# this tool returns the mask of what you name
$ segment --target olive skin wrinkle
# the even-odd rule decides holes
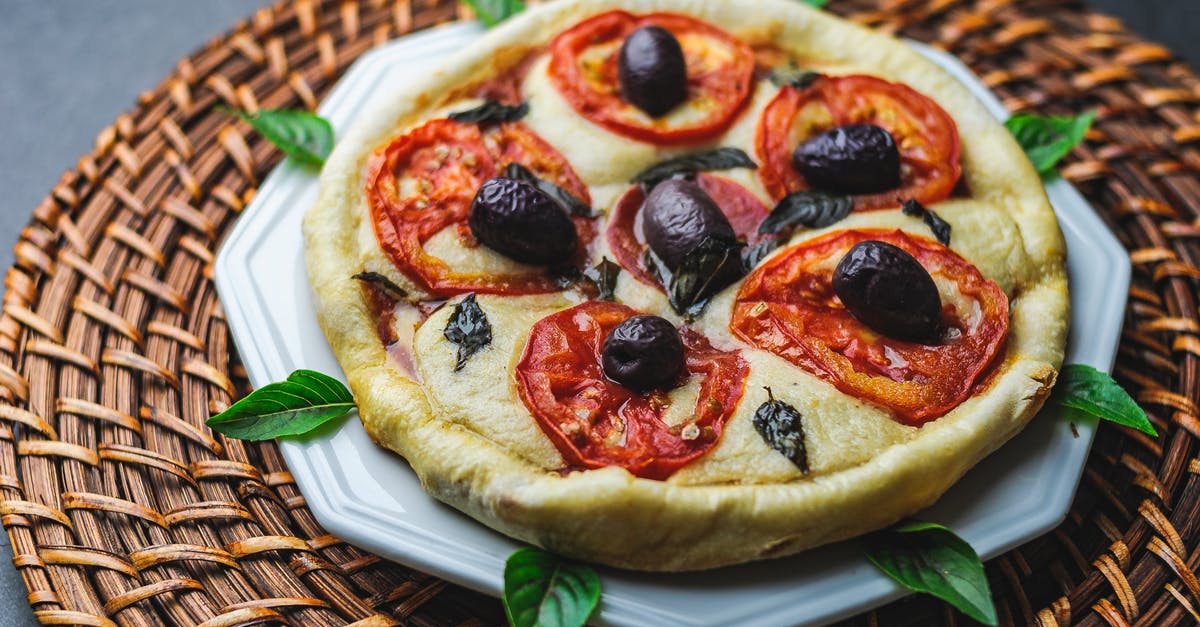
[[[618,55],[618,79],[622,98],[640,109],[652,117],[661,117],[687,98],[687,78],[685,57],[678,41],[669,31],[657,26],[644,26],[633,31],[623,42]]]
[[[728,219],[715,202],[696,183],[682,179],[671,179],[656,185],[645,200],[643,208],[643,235],[651,250],[673,271],[677,269],[683,258],[707,237],[732,241],[736,239],[736,235]]]
[[[537,265],[550,265],[565,261],[572,257],[578,248],[578,237],[574,225],[562,207],[546,193],[529,184],[505,177],[496,177],[484,182],[472,201],[468,218],[468,227],[479,242],[507,257],[519,262]]]
[[[617,383],[638,392],[644,392],[655,389],[669,389],[677,383],[685,363],[684,348],[678,330],[667,319],[652,315],[638,315],[625,320],[614,328],[605,339],[602,348],[602,366],[605,376]]]
[[[883,128],[868,123],[838,127],[817,135],[800,144],[793,154],[793,163],[809,184],[816,188],[850,194],[875,193],[897,188],[900,184],[900,156],[893,137]]]
[[[833,289],[851,314],[868,327],[892,338],[919,343],[931,343],[936,339],[941,308],[941,301],[933,279],[920,263],[903,249],[881,241],[867,240],[853,246],[836,266],[832,281]]]

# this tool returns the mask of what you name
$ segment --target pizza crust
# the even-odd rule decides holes
[[[1018,432],[1044,402],[1062,359],[1068,306],[1062,237],[1037,175],[1011,137],[959,83],[905,45],[789,0],[762,0],[752,13],[735,3],[698,0],[577,0],[541,5],[495,29],[401,96],[380,104],[341,140],[322,171],[320,199],[305,218],[306,261],[320,322],[354,392],[364,426],[376,442],[405,456],[429,493],[503,533],[572,557],[638,570],[691,570],[784,555],[883,527],[930,504],[975,463]],[[903,82],[934,99],[955,119],[961,136],[964,177],[973,199],[948,201],[932,207],[954,226],[952,246],[1010,296],[1011,320],[1005,358],[987,389],[944,416],[917,429],[898,424],[877,408],[849,397],[771,354],[742,347],[751,369],[743,400],[718,446],[665,481],[642,480],[617,467],[560,475],[561,458],[516,396],[515,383],[497,384],[496,369],[511,373],[529,327],[542,316],[570,304],[569,295],[521,297],[519,306],[506,308],[497,297],[478,297],[494,326],[494,343],[471,360],[458,378],[452,378],[453,347],[440,336],[449,307],[437,313],[417,331],[415,345],[420,385],[390,363],[353,274],[367,268],[411,286],[377,249],[364,200],[362,173],[372,150],[451,104],[437,100],[460,87],[484,80],[587,16],[615,7],[640,12],[663,10],[695,15],[751,42],[772,41],[831,73],[864,72]],[[634,174],[655,161],[701,147],[659,149],[612,135],[577,116],[543,81],[535,64],[524,90],[534,105],[525,122],[566,156],[590,187],[596,207],[609,208]],[[748,418],[765,398],[764,383],[803,413],[813,473],[806,477],[764,444]],[[726,325],[736,285],[720,294],[697,325],[717,346],[736,345]],[[834,228],[893,226],[928,237],[922,222],[893,211],[854,214]],[[665,298],[622,272],[617,297],[632,307],[667,315]],[[745,116],[722,138],[707,145],[749,145],[768,91],[761,89]],[[726,174],[766,198],[753,172],[735,171]],[[607,149],[620,158],[597,159]],[[796,239],[821,235],[811,230]]]

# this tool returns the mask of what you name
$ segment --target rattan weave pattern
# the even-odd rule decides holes
[[[312,624],[492,624],[504,619],[498,602],[370,555],[326,534],[315,522],[274,444],[249,444],[212,434],[202,422],[247,390],[211,280],[213,251],[279,156],[271,146],[214,107],[312,107],[360,53],[392,37],[464,15],[454,2],[441,0],[298,1],[262,10],[192,56],[96,138],[96,145],[36,208],[15,249],[16,265],[7,272],[0,330],[0,514],[37,618],[49,624],[230,626],[266,622]],[[1137,39],[1111,18],[1087,12],[1074,1],[964,0],[832,0],[830,9],[863,23],[934,43],[961,57],[1015,110],[1071,112],[1098,107],[1099,123],[1062,170],[1097,207],[1129,251],[1135,274],[1116,373],[1147,410],[1161,434],[1158,440],[1108,425],[1101,428],[1072,512],[1056,531],[988,563],[1002,622],[1044,624],[1200,624],[1200,411],[1200,326],[1196,314],[1200,258],[1200,78],[1163,48]],[[912,597],[851,621],[860,624],[955,624],[967,620],[933,599]]]

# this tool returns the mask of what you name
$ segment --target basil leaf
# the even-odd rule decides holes
[[[944,220],[934,211],[927,208],[917,200],[913,199],[903,200],[901,209],[903,214],[914,217],[921,217],[933,233],[939,242],[946,246],[950,246],[951,225]]]
[[[477,352],[491,343],[492,339],[492,331],[491,326],[485,314],[477,303],[475,294],[471,293],[456,305],[448,321],[443,333],[447,340],[459,346],[454,371],[458,372],[463,368],[467,360]]]
[[[263,109],[253,113],[221,107],[220,109],[233,115],[248,123],[262,136],[290,156],[304,163],[320,166],[331,152],[334,142],[333,128],[328,121],[310,112],[293,110],[277,110]]]
[[[1158,435],[1146,414],[1120,385],[1107,374],[1090,366],[1079,364],[1070,364],[1063,367],[1049,402],[1059,406],[1080,411],[1089,415],[1135,429],[1154,437]]]
[[[828,4],[829,0],[803,0],[805,4],[815,8],[822,8]]]
[[[747,248],[743,254],[743,265],[747,272],[753,269],[764,259],[785,242],[783,237],[764,240],[751,247]]]
[[[705,152],[686,155],[658,163],[637,174],[633,179],[633,183],[643,183],[652,188],[659,183],[676,175],[707,171],[746,168],[757,169],[757,164],[741,149],[730,147],[725,147]]]
[[[622,267],[603,256],[601,261],[594,267],[583,271],[583,277],[595,285],[599,293],[599,300],[612,301],[616,300],[614,295],[617,279]]]
[[[599,578],[595,571],[587,565],[570,562],[550,553],[535,548],[528,547],[519,549],[509,556],[505,564],[503,602],[508,620],[512,627],[580,627],[584,625],[599,602],[601,590]]]
[[[560,187],[536,176],[528,169],[520,164],[514,162],[508,164],[505,169],[505,177],[531,184],[550,196],[573,215],[589,218],[596,217],[592,207],[571,193]]]
[[[488,100],[479,106],[468,110],[450,113],[448,117],[453,120],[465,123],[478,123],[511,122],[522,119],[529,112],[529,106],[527,102],[522,102],[517,105],[505,105],[495,101]]]
[[[807,457],[801,414],[791,405],[775,399],[769,387],[764,387],[768,395],[768,400],[758,407],[752,419],[753,425],[766,443],[786,457],[806,475],[810,470]]]
[[[780,87],[790,86],[795,89],[802,89],[806,87],[821,76],[820,73],[809,70],[802,69],[793,62],[789,62],[787,65],[774,67],[769,73],[768,78],[775,86]]]
[[[853,199],[849,196],[817,191],[800,191],[785,195],[758,227],[759,234],[779,233],[796,225],[811,228],[820,228],[834,224],[848,216],[853,207]]]
[[[376,272],[364,271],[352,275],[352,278],[364,282],[374,284],[390,298],[396,301],[404,301],[408,300],[409,296],[408,292],[396,284],[384,275]]]
[[[1040,174],[1044,175],[1052,172],[1056,164],[1084,139],[1085,134],[1097,116],[1097,111],[1090,111],[1075,117],[1065,116],[1043,116],[1031,114],[1018,114],[1009,118],[1004,124],[1024,150],[1032,163]]]
[[[286,381],[272,383],[255,390],[220,413],[208,419],[205,423],[215,431],[237,439],[259,441],[282,436],[304,434],[329,421],[344,415],[356,407],[352,394],[343,384],[329,376],[314,371],[301,369],[291,373]]]
[[[459,0],[468,6],[475,13],[476,17],[488,27],[494,26],[508,18],[521,12],[526,8],[523,0]]]
[[[668,301],[674,310],[690,322],[700,315],[717,292],[739,279],[745,273],[739,252],[744,243],[706,236],[704,240],[684,256],[679,265],[672,273],[667,288]],[[658,271],[662,270],[661,264],[656,264]]]
[[[997,625],[997,616],[982,562],[973,548],[948,528],[934,523],[910,520],[898,524],[888,529],[868,535],[864,540],[866,555],[871,562],[891,578],[911,590],[930,594],[949,603],[974,620],[990,625]]]

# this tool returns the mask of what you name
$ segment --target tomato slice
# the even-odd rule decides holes
[[[636,476],[661,480],[710,450],[719,440],[726,420],[733,414],[742,396],[749,367],[737,352],[716,351],[703,336],[686,327],[680,330],[685,349],[687,377],[700,377],[699,393],[691,422],[672,427],[662,420],[671,399],[662,391],[639,394],[606,378],[601,365],[601,346],[612,329],[638,312],[624,305],[601,301],[589,301],[539,320],[534,326],[515,372],[519,394],[543,431],[560,451],[570,468],[623,467]]]
[[[643,262],[643,255],[648,246],[644,240],[642,228],[642,209],[646,195],[642,185],[636,185],[622,195],[613,209],[606,232],[608,244],[617,262],[639,281],[647,285],[661,289],[660,284]],[[714,201],[730,221],[732,227],[739,239],[751,246],[776,235],[761,235],[757,232],[758,226],[770,211],[753,193],[731,179],[715,175],[702,173],[697,175],[696,182]]]
[[[777,200],[792,192],[808,189],[808,184],[793,164],[792,154],[800,143],[824,131],[844,125],[869,123],[882,127],[892,135],[901,154],[901,186],[895,190],[854,196],[856,210],[866,210],[898,206],[897,198],[913,198],[927,205],[948,198],[961,176],[960,141],[955,121],[932,100],[907,86],[864,75],[821,76],[804,88],[784,87],[767,106],[760,119],[757,135],[757,151],[761,164],[760,177],[768,193]]]
[[[1008,328],[1008,299],[996,283],[983,277],[975,267],[948,248],[932,240],[913,237],[899,231],[859,230],[832,233],[791,247],[760,266],[746,278],[736,298],[729,328],[735,335],[754,346],[773,353],[826,380],[845,393],[891,410],[900,422],[916,426],[940,416],[965,400],[1000,350]],[[941,341],[935,345],[912,343],[883,336],[860,323],[843,305],[832,289],[832,275],[837,263],[853,245],[866,240],[878,240],[898,246],[915,257],[938,283],[943,303]]]
[[[716,27],[691,17],[668,13],[654,13],[637,16],[623,11],[612,11],[592,17],[561,33],[552,41],[549,76],[558,91],[579,114],[612,132],[638,140],[661,145],[691,143],[715,136],[727,129],[748,101],[752,86],[755,61],[753,51],[743,42]],[[682,121],[675,115],[653,118],[621,98],[618,76],[618,52],[625,38],[635,29],[653,24],[669,31],[680,41],[687,65],[688,95],[684,105],[694,110]]]
[[[478,125],[437,118],[401,136],[375,152],[367,166],[366,194],[378,242],[397,268],[433,297],[447,297],[466,292],[522,294],[558,291],[562,287],[544,271],[492,274],[457,271],[424,250],[424,242],[447,227],[457,228],[466,246],[476,245],[466,225],[471,202],[481,183],[499,174],[503,166],[514,161],[590,203],[588,190],[563,156],[522,123],[505,123],[482,130]],[[596,235],[592,219],[572,217],[581,243],[580,262],[586,254],[585,247]]]

